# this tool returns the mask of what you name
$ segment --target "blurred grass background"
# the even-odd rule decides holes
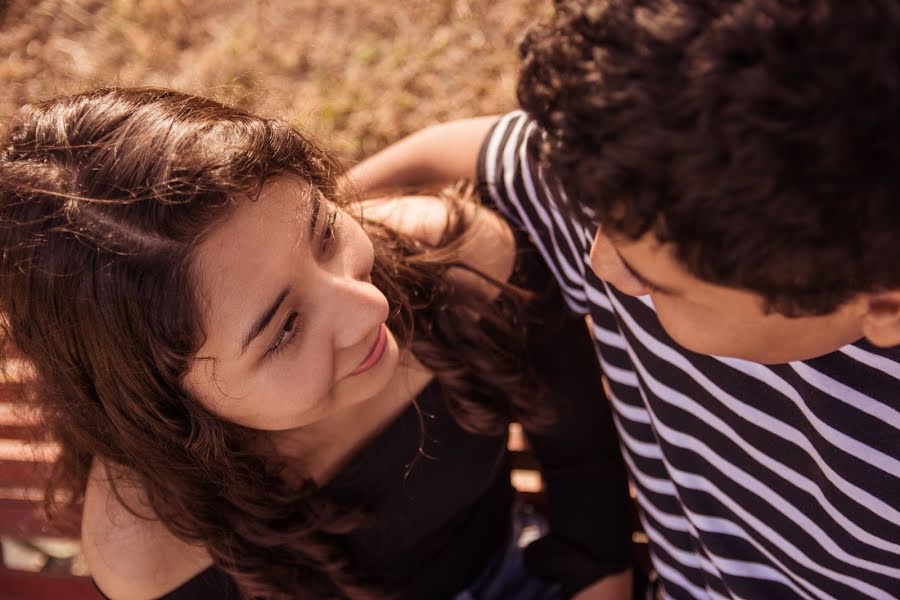
[[[528,24],[550,10],[549,0],[222,0],[0,0],[0,120],[27,102],[101,85],[147,85],[171,87],[217,98],[266,115],[281,116],[311,134],[348,164],[425,125],[454,118],[501,112],[514,108],[518,41]]]

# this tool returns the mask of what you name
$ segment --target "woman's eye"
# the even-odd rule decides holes
[[[338,213],[337,209],[328,215],[326,223],[321,236],[322,249],[326,251],[336,238],[336,228],[335,226]]]
[[[299,314],[295,311],[290,314],[277,334],[275,339],[267,352],[268,355],[275,355],[282,350],[296,338],[295,331]]]

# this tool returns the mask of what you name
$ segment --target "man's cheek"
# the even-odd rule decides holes
[[[670,337],[681,346],[695,352],[703,352],[712,345],[715,345],[713,339],[715,327],[711,327],[711,323],[691,319],[689,314],[675,306],[671,301],[658,294],[653,294],[652,297],[658,318],[663,328]]]

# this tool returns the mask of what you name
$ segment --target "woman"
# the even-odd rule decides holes
[[[112,598],[302,597],[407,598],[495,597],[548,598],[571,594],[625,564],[628,550],[619,516],[622,482],[615,444],[596,389],[600,379],[593,365],[569,365],[528,342],[541,377],[525,376],[521,327],[536,329],[533,318],[517,308],[529,294],[506,280],[534,288],[511,233],[498,218],[465,199],[401,198],[339,206],[334,184],[335,166],[321,150],[281,121],[259,118],[212,101],[165,90],[107,89],[26,106],[14,117],[0,157],[1,309],[9,338],[34,367],[33,395],[62,449],[47,497],[57,514],[83,502],[82,534],[86,557],[99,589]],[[523,571],[517,542],[522,518],[515,519],[504,433],[512,417],[529,429],[551,488],[551,534],[530,548],[538,578]],[[584,343],[583,328],[556,329],[542,323],[540,329]],[[552,403],[562,398],[572,405],[554,423]],[[607,505],[584,506],[592,491]],[[553,393],[535,394],[539,379]],[[67,506],[52,505],[64,489]]]

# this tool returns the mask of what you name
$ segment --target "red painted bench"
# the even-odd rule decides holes
[[[48,524],[42,516],[39,507],[43,492],[43,484],[56,449],[52,443],[36,441],[36,415],[22,402],[19,384],[14,381],[1,381],[0,386],[0,558],[0,600],[100,600],[99,596],[88,578],[77,540],[62,535]]]

